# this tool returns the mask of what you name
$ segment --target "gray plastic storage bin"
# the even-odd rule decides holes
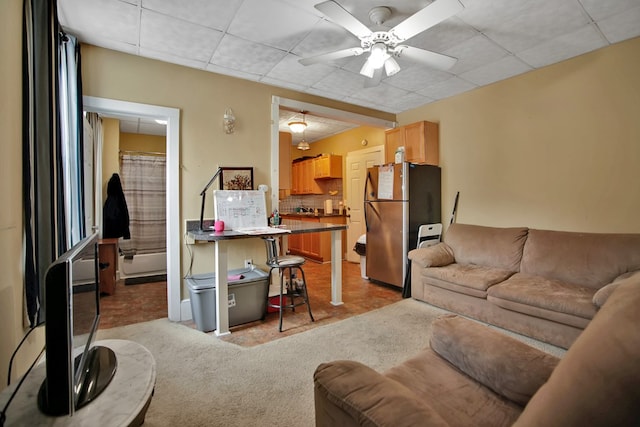
[[[265,313],[268,282],[268,274],[260,269],[250,271],[246,269],[228,270],[228,276],[241,274],[244,278],[228,282],[229,314],[229,327],[261,319]],[[216,288],[215,283],[216,273],[195,274],[186,279],[190,294],[190,300],[192,315],[198,330],[208,332],[216,329]]]

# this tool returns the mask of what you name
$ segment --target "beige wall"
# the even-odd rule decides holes
[[[127,151],[135,152],[154,154],[166,154],[166,137],[164,136],[149,135],[126,133],[120,133],[120,141],[119,145],[120,151],[126,152]]]
[[[425,119],[440,122],[440,162],[443,173],[443,218],[448,223],[456,191],[460,191],[458,222],[502,226],[525,226],[548,229],[603,232],[640,232],[640,72],[640,37],[613,46],[454,97],[430,104],[398,115],[398,123],[405,124]]]
[[[111,118],[104,118],[102,121],[103,136],[102,165],[102,205],[106,201],[107,193],[107,188],[108,182],[113,173],[119,173],[119,147],[120,141],[119,120]]]
[[[0,390],[5,388],[8,365],[12,352],[27,331],[24,313],[24,287],[23,262],[21,250],[23,238],[22,181],[21,177],[22,171],[22,116],[21,112],[22,98],[22,0],[2,0],[0,4],[0,50],[2,57],[0,64],[0,159],[0,182],[2,186],[2,203],[0,203],[0,269],[2,276],[0,283],[0,374],[3,379],[0,383]],[[16,358],[12,373],[13,380],[20,376],[35,358],[44,344],[43,328],[31,334]]]
[[[199,219],[201,200],[199,193],[219,166],[253,166],[255,184],[267,184],[270,188],[271,130],[271,100],[274,95],[334,108],[343,109],[388,120],[395,120],[395,116],[295,92],[188,68],[85,45],[82,49],[83,91],[85,95],[177,108],[181,111],[180,158],[180,223],[184,230],[185,219]],[[251,257],[256,262],[264,263],[265,251],[261,241],[245,240],[229,246],[230,268],[242,267],[243,259]],[[194,249],[193,273],[212,271],[213,245],[199,244]],[[222,125],[222,118],[226,108],[232,108],[236,117],[236,131],[232,134],[225,134]],[[183,276],[190,263],[185,246],[181,245]],[[206,213],[210,218],[213,213],[211,197],[207,197]],[[183,285],[183,296],[188,295]]]
[[[349,152],[366,148],[361,144],[364,139],[368,141],[367,147],[385,144],[385,129],[367,126],[361,126],[317,141],[310,144],[310,149],[306,151],[298,150],[294,144],[292,147],[292,160],[304,156],[314,156],[318,154],[335,154],[345,156]]]

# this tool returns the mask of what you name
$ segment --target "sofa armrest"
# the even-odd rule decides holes
[[[424,268],[445,266],[454,263],[455,259],[453,251],[446,243],[439,243],[433,246],[420,248],[409,251],[408,258],[412,261]]]
[[[431,342],[431,346],[434,351],[461,371],[497,393],[516,403],[524,406],[537,391],[547,380],[560,359],[479,323],[454,315],[444,315],[434,321]]]
[[[623,283],[627,281],[638,280],[640,277],[640,271],[631,271],[633,272],[628,272],[621,275],[616,278],[610,283],[604,286],[597,291],[594,295],[592,300],[594,304],[598,309],[602,307],[609,297],[618,286]]]
[[[314,384],[316,427],[331,426],[391,426],[396,427],[421,425],[426,426],[446,426],[447,424],[427,403],[420,400],[405,386],[356,361],[335,361],[319,365],[314,374]]]

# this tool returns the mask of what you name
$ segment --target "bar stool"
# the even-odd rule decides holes
[[[279,331],[282,332],[282,328],[283,310],[289,308],[295,311],[295,307],[306,304],[312,322],[315,321],[312,314],[307,291],[305,274],[301,266],[305,263],[305,258],[298,256],[279,256],[279,249],[278,240],[273,237],[264,237],[267,253],[267,260],[266,265],[270,267],[269,276],[269,282],[271,282],[272,270],[277,269],[280,277],[279,298],[279,303],[275,304],[271,303],[267,289],[267,306],[278,309],[279,313]],[[295,269],[300,272],[302,279],[301,285],[293,281]],[[288,273],[289,285],[285,288],[284,281],[285,277],[285,273]],[[290,303],[286,303],[286,296],[290,297]]]

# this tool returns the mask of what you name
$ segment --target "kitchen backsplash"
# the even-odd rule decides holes
[[[295,212],[296,208],[301,207],[308,209],[312,209],[324,210],[325,200],[332,200],[332,203],[334,212],[338,212],[340,200],[344,202],[344,199],[342,189],[339,189],[336,195],[331,195],[327,194],[321,195],[292,195],[280,200],[279,206],[282,213]]]

